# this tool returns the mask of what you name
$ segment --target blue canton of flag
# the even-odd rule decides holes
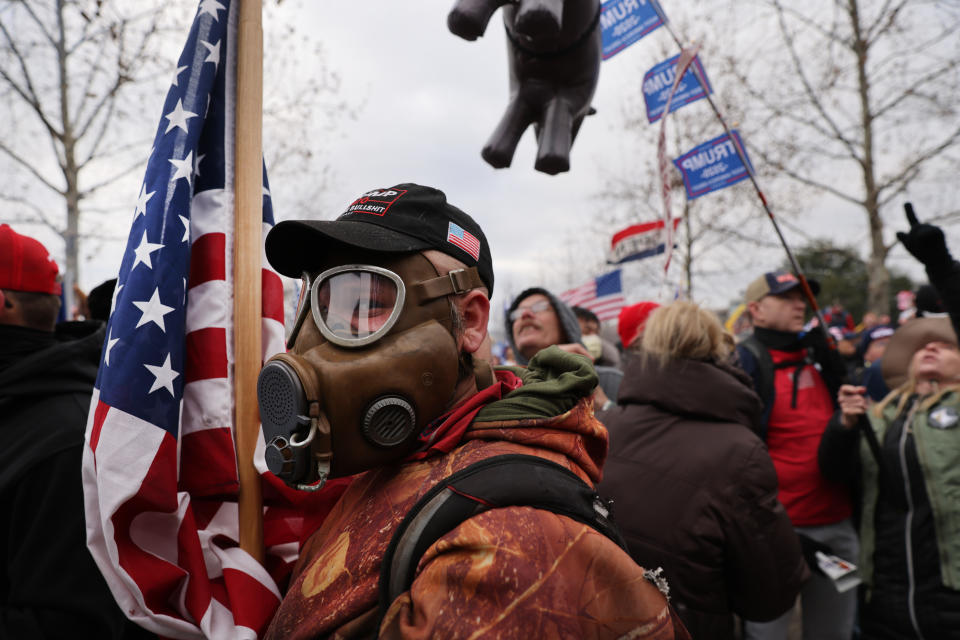
[[[279,602],[277,583],[283,571],[271,574],[239,547],[236,497],[238,486],[233,430],[233,188],[236,70],[236,1],[202,0],[168,91],[133,216],[127,247],[121,263],[103,355],[88,419],[83,475],[89,547],[119,604],[131,619],[159,635],[173,637],[254,638],[262,632]],[[282,283],[275,272],[262,268],[264,358],[283,349]],[[271,566],[289,569],[296,558],[297,530],[272,528],[265,544],[288,549],[272,559]],[[274,223],[264,171],[263,231]]]
[[[475,260],[479,260],[480,246],[480,242],[474,235],[468,232],[458,225],[449,221],[448,234],[446,240],[468,253]]]
[[[622,292],[621,270],[617,269],[609,273],[599,276],[580,286],[563,292],[558,296],[562,301],[571,306],[579,306],[593,311],[602,322],[618,317],[620,310],[625,305],[625,299]]]

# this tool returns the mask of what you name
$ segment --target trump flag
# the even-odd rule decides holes
[[[88,545],[121,608],[139,625],[168,638],[255,638],[262,632],[279,603],[281,585],[297,556],[303,523],[291,501],[298,498],[264,476],[266,569],[238,546],[238,479],[233,426],[233,204],[236,65],[236,1],[202,0],[166,97],[124,253],[87,426],[83,466]],[[261,261],[263,359],[283,349],[283,295],[280,277]],[[263,233],[274,220],[264,171]]]
[[[729,135],[725,133],[694,148],[673,161],[675,166],[681,171],[688,199],[691,200],[706,194],[726,187],[748,178],[753,173],[753,169],[738,131],[734,129]],[[740,152],[745,155],[747,166],[741,158]]]

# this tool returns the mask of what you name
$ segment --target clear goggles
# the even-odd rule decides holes
[[[397,322],[403,310],[409,292],[401,277],[388,269],[371,265],[350,264],[331,268],[315,276],[305,271],[302,278],[297,318],[287,342],[287,348],[291,349],[309,312],[321,334],[331,343],[344,347],[362,347],[378,340],[389,332]],[[420,304],[451,295],[457,295],[485,286],[475,266],[464,269],[456,269],[444,275],[413,283],[410,287],[413,302]]]
[[[378,340],[392,328],[401,314],[406,296],[406,288],[401,278],[390,270],[374,266],[353,264],[336,267],[325,271],[316,276],[306,273],[302,277],[297,319],[288,344],[289,349],[303,323],[309,310],[318,329],[329,342],[344,347],[360,347]]]

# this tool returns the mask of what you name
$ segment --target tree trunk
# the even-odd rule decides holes
[[[873,114],[871,110],[870,93],[870,82],[867,72],[867,62],[869,43],[864,39],[859,18],[859,0],[848,0],[848,11],[854,36],[852,45],[857,62],[858,89],[860,102],[863,137],[863,156],[860,160],[865,190],[863,206],[867,215],[870,234],[870,254],[868,260],[868,310],[881,314],[885,313],[889,310],[890,290],[890,276],[885,264],[886,252],[883,239],[884,224],[880,215],[874,161]]]
[[[73,286],[79,283],[79,238],[80,198],[76,152],[76,142],[71,119],[69,100],[70,93],[67,46],[63,12],[65,7],[63,1],[59,0],[57,4],[58,34],[57,50],[60,91],[60,114],[62,125],[62,138],[63,156],[61,165],[65,180],[64,198],[66,203],[67,223],[63,235],[65,243],[65,268],[63,274],[64,295],[66,319],[71,320],[74,301]]]

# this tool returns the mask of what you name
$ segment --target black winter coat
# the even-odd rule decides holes
[[[860,611],[862,638],[870,640],[897,640],[920,637],[915,630],[920,629],[923,638],[949,640],[960,637],[960,592],[942,585],[933,519],[922,468],[911,436],[902,439],[904,418],[902,414],[887,430],[883,441],[878,443],[883,474],[878,503],[873,524],[876,542],[872,591]],[[818,454],[821,471],[829,480],[849,483],[859,497],[861,484],[860,429],[844,429],[839,410],[831,420],[822,438]],[[950,267],[938,272],[927,272],[951,318],[955,333],[960,336],[960,262],[954,261]],[[906,507],[909,493],[911,508]]]
[[[610,431],[610,447],[599,492],[614,500],[613,511],[634,560],[645,567],[662,567],[670,585],[672,602],[694,638],[732,637],[732,612],[751,620],[771,620],[790,608],[809,573],[796,536],[782,505],[777,500],[777,476],[764,444],[755,433],[762,406],[745,373],[731,366],[688,360],[670,362],[663,370],[645,366],[641,357],[630,354],[616,407],[598,415]]]
[[[78,329],[85,336],[75,340],[61,334],[51,346],[17,359],[0,371],[0,512],[4,521],[0,529],[0,638],[118,638],[141,632],[124,618],[86,547],[85,521],[80,469],[86,421],[104,333],[99,323],[86,323]],[[15,340],[15,330],[2,326],[2,340]],[[76,333],[78,323],[70,323]]]

